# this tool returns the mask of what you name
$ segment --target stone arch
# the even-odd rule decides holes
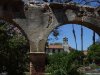
[[[99,23],[99,20],[96,19],[95,18],[92,18],[90,19],[91,22],[88,21],[86,20],[82,21],[81,18],[80,19],[78,18],[72,21],[67,21],[66,23],[62,23],[60,24],[58,23],[57,25],[53,27],[52,29],[47,32],[46,38],[48,38],[49,34],[56,28],[60,26],[65,25],[65,24],[78,24],[78,25],[81,25],[84,26],[96,32],[97,34],[100,35],[100,23]],[[93,19],[96,20],[93,22]],[[92,21],[91,20],[92,20]],[[46,40],[47,40],[47,39]],[[46,43],[46,42],[45,42]]]
[[[100,19],[100,16],[97,19],[96,17],[94,18],[94,17],[88,17],[89,16],[77,17],[76,15],[73,17],[73,19],[72,18],[70,19],[69,17],[71,17],[69,16],[69,17],[67,17],[65,19],[63,18],[64,20],[60,20],[60,18],[62,18],[62,17],[57,17],[55,16],[56,19],[59,19],[57,20],[57,24],[55,24],[54,26],[52,26],[51,30],[48,31],[46,36],[47,39],[49,35],[56,28],[65,24],[78,24],[84,26],[96,32],[98,35],[100,35],[100,23],[99,22],[100,20],[99,19]],[[56,12],[55,14],[58,13]],[[84,19],[82,19],[84,17]],[[65,20],[65,19],[67,19]],[[60,21],[60,22],[59,22]]]
[[[27,35],[24,30],[19,26],[21,25],[19,25],[11,19],[10,19],[6,17],[4,18],[0,17],[0,20],[2,20],[9,23],[10,24],[11,24],[18,28],[25,37],[28,42],[29,46],[30,44],[30,43]]]
[[[49,34],[56,28],[63,25],[68,24],[78,24],[86,27],[94,31],[100,36],[100,23],[99,22],[100,20],[97,18],[92,17],[84,16],[85,17],[82,21],[82,17],[76,17],[73,19],[70,20],[67,16],[67,21],[65,21],[65,20],[61,22],[57,21],[58,23],[54,25],[51,29],[51,30],[48,31],[47,34],[46,38],[48,38]]]
[[[7,22],[7,24],[12,25],[18,28],[19,31],[20,29],[20,31],[23,35],[25,37],[25,41],[26,39],[27,41],[26,45],[28,45],[28,50],[27,51],[29,56],[30,49],[30,42],[27,35],[21,26],[16,23],[16,22],[9,18],[5,17],[4,18],[0,17],[0,20],[4,21],[2,22]],[[30,59],[29,57],[27,58]],[[29,70],[29,69],[28,68],[28,70]]]

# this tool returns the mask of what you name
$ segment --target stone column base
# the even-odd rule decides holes
[[[30,66],[31,67],[31,71],[30,71],[31,72],[30,74],[32,75],[44,75],[45,72],[45,57],[46,57],[46,55],[45,52],[32,52],[32,53],[30,53],[30,59],[32,63],[32,65]],[[32,67],[32,66],[34,66]],[[34,69],[34,70],[33,70]],[[34,72],[33,72],[34,71]]]

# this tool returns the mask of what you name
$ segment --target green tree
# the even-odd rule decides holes
[[[28,48],[27,41],[25,37],[24,37],[20,31],[21,30],[18,30],[15,26],[11,25],[8,25],[10,24],[3,22],[5,23],[0,23],[0,70],[1,74],[3,72],[7,72],[8,74],[9,75],[24,75],[24,73],[27,69],[27,65],[29,60],[28,59],[28,54],[27,56]]]
[[[48,57],[48,61],[49,61],[46,67],[46,71],[47,73],[51,73],[51,75],[82,75],[82,73],[76,70],[82,65],[80,63],[79,65],[78,56],[79,58],[79,53],[77,51],[73,51],[73,52],[66,54],[68,53],[56,53],[52,55],[49,55]]]
[[[88,49],[88,58],[90,62],[90,63],[94,63],[99,64],[100,60],[100,44],[98,43],[91,45]]]

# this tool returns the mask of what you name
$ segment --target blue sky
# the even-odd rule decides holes
[[[57,42],[61,43],[64,41],[62,41],[64,37],[67,37],[68,38],[68,42],[71,47],[74,48],[75,48],[76,44],[75,46],[75,41],[72,31],[72,24],[65,24],[67,25],[63,25],[58,28],[59,32],[60,30],[60,36],[59,34],[58,39],[54,39],[56,38],[52,35],[52,32],[49,36],[49,37],[47,38],[51,40],[48,42],[52,43]],[[91,29],[84,27],[82,28],[84,29],[83,36],[83,42],[84,40],[83,45],[83,49],[86,50],[87,50],[87,49],[93,42],[92,38],[93,36],[93,31]],[[74,26],[76,34],[77,42],[78,46],[78,50],[81,50],[81,29],[80,31],[81,25],[75,24],[74,25]],[[96,41],[99,37],[96,33]]]

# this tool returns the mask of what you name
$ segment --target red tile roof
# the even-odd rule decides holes
[[[62,44],[51,44],[45,47],[47,48],[51,49],[49,48],[54,49],[63,49],[63,48]],[[71,50],[71,51],[75,50],[75,49],[69,46],[69,50]]]
[[[49,45],[48,48],[59,48],[57,49],[62,48],[64,47],[61,45]]]

